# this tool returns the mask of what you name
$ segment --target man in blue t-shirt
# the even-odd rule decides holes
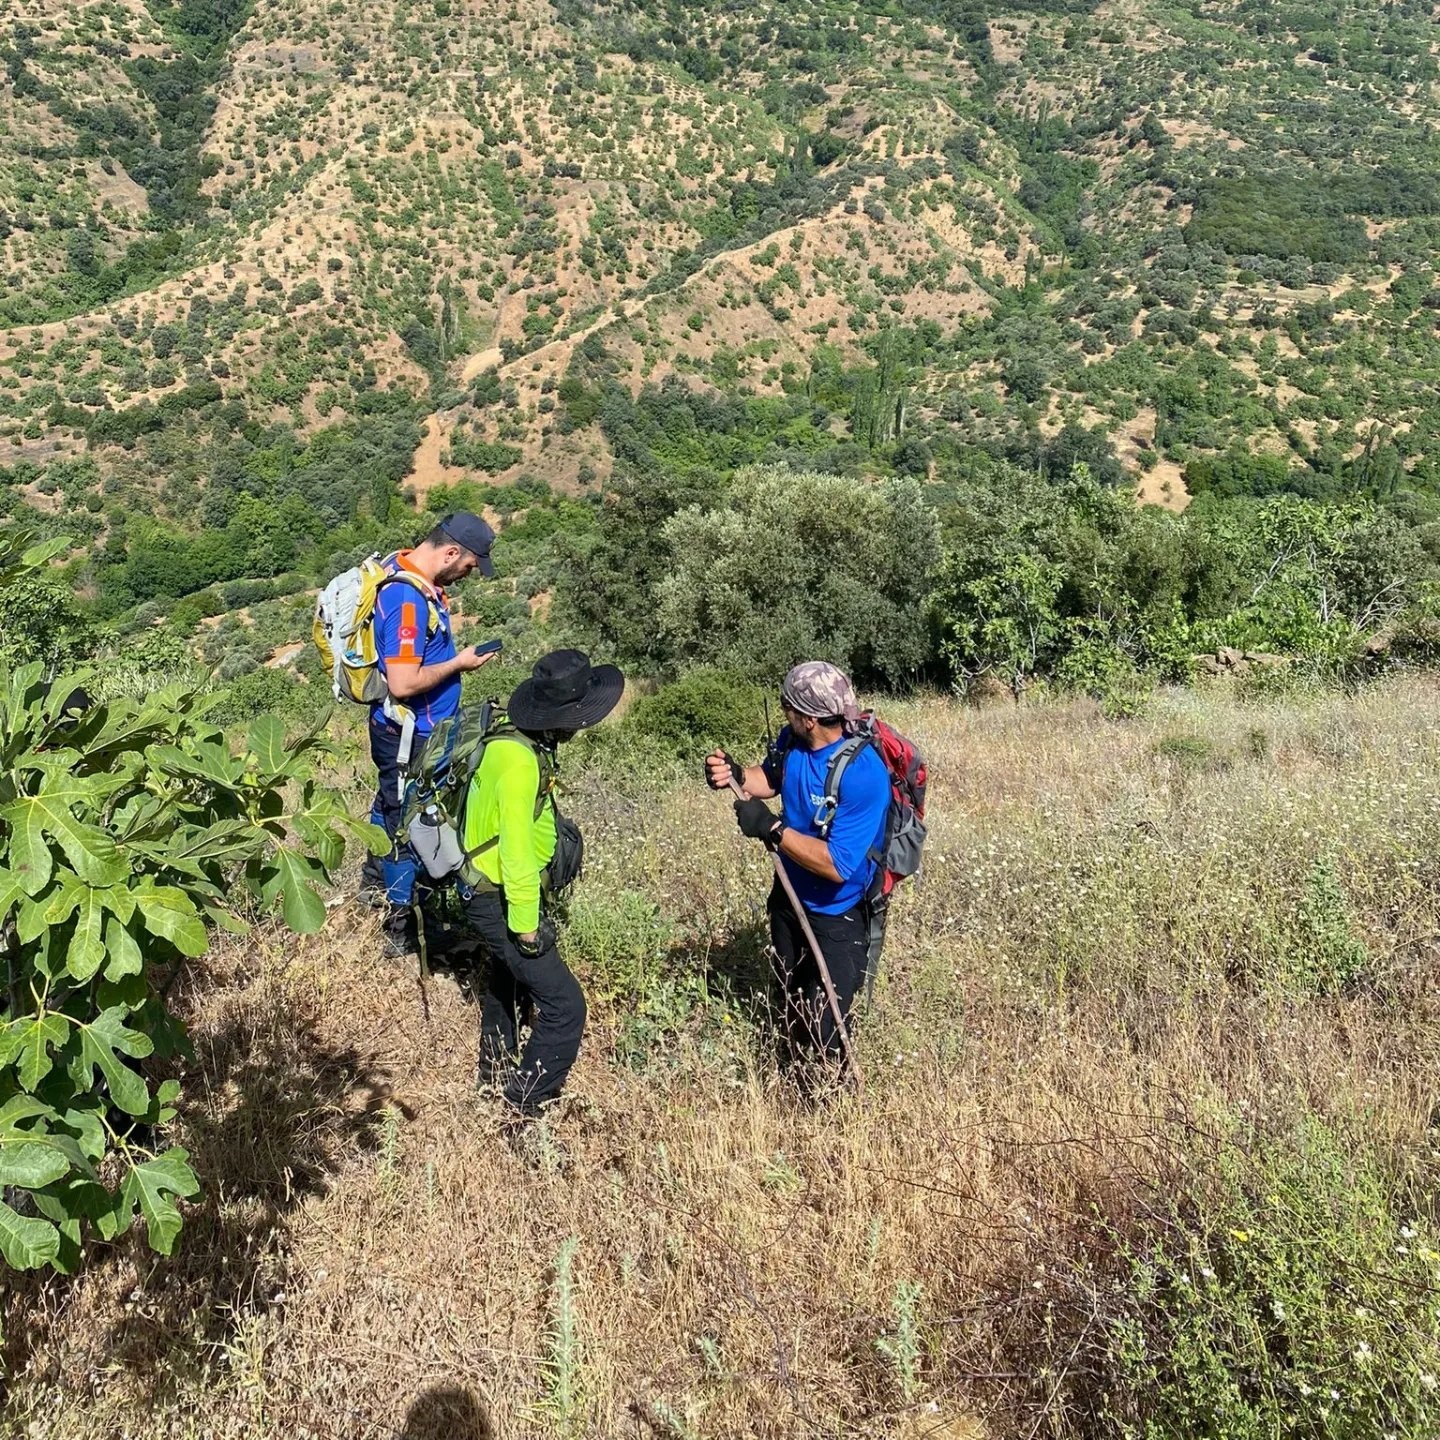
[[[781,702],[788,725],[763,764],[742,768],[722,750],[707,756],[707,780],[714,789],[726,789],[734,778],[749,797],[735,802],[741,832],[763,842],[779,855],[827,963],[843,1017],[847,1017],[865,975],[870,946],[871,890],[883,844],[891,797],[890,776],[883,760],[870,743],[862,744],[842,771],[832,814],[825,788],[831,764],[847,741],[847,725],[859,717],[858,705],[848,678],[833,665],[812,661],[795,666],[783,682]],[[792,1060],[816,1052],[837,1058],[841,1043],[816,962],[791,903],[777,879],[767,905],[782,997],[784,1025]],[[778,817],[763,801],[778,795],[782,805]]]
[[[459,709],[462,675],[494,659],[493,653],[477,654],[472,646],[457,653],[445,590],[477,569],[489,579],[495,575],[490,555],[495,533],[484,520],[466,511],[446,516],[414,549],[397,552],[383,563],[396,578],[382,585],[376,597],[374,625],[379,664],[391,696],[372,705],[369,725],[370,749],[379,776],[370,818],[393,838],[401,817],[404,769],[436,725]],[[368,863],[362,873],[362,886],[391,908],[385,923],[386,947],[391,954],[405,954],[414,948],[413,920],[409,911],[415,874],[414,858],[397,849],[377,865]]]

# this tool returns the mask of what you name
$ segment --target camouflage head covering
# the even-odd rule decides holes
[[[783,704],[800,714],[816,718],[838,715],[852,723],[859,718],[860,712],[855,692],[848,677],[834,665],[821,661],[808,661],[795,665],[785,677],[781,689]]]

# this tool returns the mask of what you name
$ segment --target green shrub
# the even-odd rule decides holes
[[[1315,664],[1302,662],[1283,665],[1258,665],[1240,674],[1235,683],[1235,696],[1242,701],[1261,705],[1284,699],[1298,699],[1323,693],[1326,686]]]
[[[619,1018],[614,1041],[617,1057],[634,1069],[649,1069],[674,1063],[674,1037],[694,1024],[709,999],[704,969],[690,963],[687,954],[675,950],[680,938],[674,925],[647,899],[638,893],[583,886],[577,894],[567,918],[565,934],[566,951],[576,957],[596,995],[613,1004]]]
[[[1351,905],[1332,856],[1318,857],[1310,871],[1283,952],[1289,982],[1308,991],[1326,995],[1342,989],[1360,977],[1369,962],[1366,947],[1357,934]]]
[[[1380,1165],[1313,1119],[1292,1135],[1272,1139],[1233,1125],[1218,1141],[1218,1154],[1188,1170],[1185,1180],[1152,1211],[1143,1239],[1122,1241],[1121,1311],[1107,1326],[1112,1385],[1105,1406],[1106,1432],[1133,1440],[1180,1436],[1204,1440],[1259,1440],[1264,1437],[1423,1435],[1432,1432],[1440,1373],[1440,1328],[1433,1300],[1440,1238]]]
[[[638,698],[622,725],[629,739],[646,751],[665,758],[692,759],[721,746],[740,756],[750,757],[757,754],[763,742],[766,691],[752,680],[727,670],[701,667],[660,688],[655,694]]]
[[[1205,737],[1196,735],[1172,735],[1163,738],[1155,744],[1155,753],[1174,764],[1180,771],[1188,773],[1214,773],[1230,769],[1231,759],[1214,742]]]
[[[669,574],[655,586],[661,625],[680,664],[718,660],[776,680],[798,660],[823,657],[841,665],[862,685],[877,678],[893,684],[913,680],[932,652],[926,605],[939,550],[936,517],[920,484],[912,477],[897,477],[877,484],[850,477],[764,465],[739,472],[723,508],[682,510],[665,522],[663,532],[671,554]]]
[[[330,704],[330,696],[324,689],[298,682],[290,670],[260,666],[238,676],[220,688],[221,698],[210,712],[211,721],[223,727],[243,724],[263,714],[274,714],[285,720],[314,717]]]
[[[673,928],[651,901],[632,891],[616,892],[588,886],[580,888],[566,918],[566,947],[588,968],[597,993],[609,997],[634,995],[643,989],[654,967],[661,961],[674,939]]]

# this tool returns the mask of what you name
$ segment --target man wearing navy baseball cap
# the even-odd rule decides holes
[[[482,518],[467,511],[445,515],[414,549],[398,551],[383,563],[395,582],[381,585],[376,597],[374,623],[379,667],[386,679],[390,697],[371,706],[369,731],[371,752],[380,779],[370,818],[393,838],[402,814],[403,769],[436,725],[459,709],[462,674],[480,668],[495,656],[468,646],[457,653],[445,589],[477,571],[489,579],[495,575],[490,553],[496,534]],[[390,912],[385,925],[387,950],[399,955],[413,950],[411,900],[416,864],[406,849],[398,847],[388,858],[365,865],[363,889],[376,897],[382,891]]]

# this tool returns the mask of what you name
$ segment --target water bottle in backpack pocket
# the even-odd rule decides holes
[[[465,859],[465,851],[455,827],[442,817],[436,807],[431,806],[417,816],[408,829],[408,839],[410,847],[429,877],[435,880],[443,880],[458,872]]]

